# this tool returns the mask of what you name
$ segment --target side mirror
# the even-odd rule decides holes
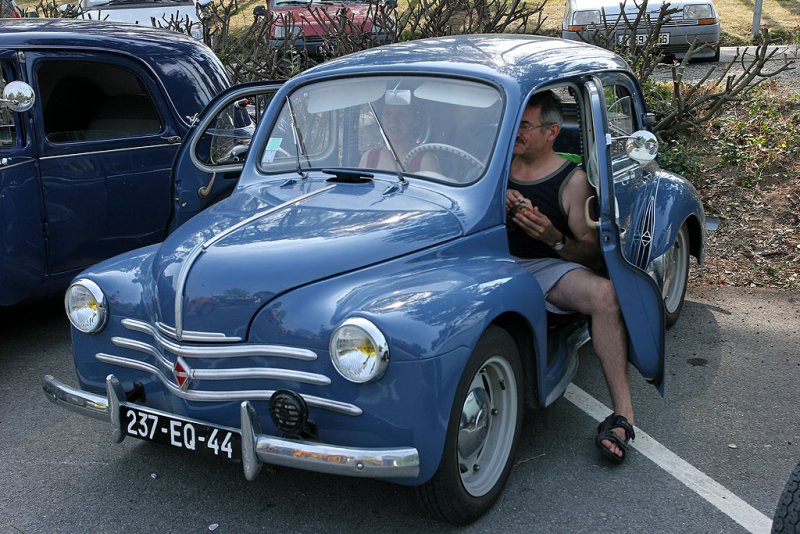
[[[12,81],[7,84],[3,90],[2,95],[2,99],[0,99],[0,106],[5,107],[15,112],[23,112],[29,110],[33,105],[35,101],[35,94],[31,86],[26,83],[19,81]]]
[[[262,5],[257,5],[253,10],[253,14],[255,17],[266,16],[268,12],[266,6]]]
[[[634,133],[627,138],[625,146],[627,155],[633,160],[641,164],[645,164],[654,160],[657,156],[659,145],[657,138],[653,133],[645,130],[641,130]]]

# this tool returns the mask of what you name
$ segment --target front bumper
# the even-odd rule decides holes
[[[365,449],[332,445],[322,443],[282,438],[261,433],[260,423],[255,410],[249,402],[241,402],[242,461],[245,477],[249,480],[256,479],[264,463],[330,474],[371,478],[412,478],[418,476],[420,467],[418,450],[410,447]],[[68,386],[48,374],[43,381],[43,391],[51,402],[82,415],[109,422],[112,426],[112,436],[116,442],[121,442],[126,435],[120,424],[120,406],[128,404],[119,381],[111,374],[106,379],[107,396],[99,395]]]

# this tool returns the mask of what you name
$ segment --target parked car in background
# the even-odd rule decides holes
[[[562,24],[562,37],[568,39],[596,43],[598,36],[607,33],[616,44],[622,45],[634,38],[639,45],[644,41],[658,19],[663,2],[646,3],[647,13],[643,14],[634,34],[629,25],[637,20],[642,3],[631,0],[620,2],[616,0],[568,0]],[[711,0],[677,0],[669,2],[669,8],[676,11],[665,20],[657,36],[659,49],[666,55],[682,59],[692,43],[706,46],[694,54],[692,58],[719,60],[720,24],[719,17]]]
[[[22,11],[18,6],[14,0],[0,0],[0,16],[10,18],[20,18],[24,15]]]
[[[68,4],[62,5],[61,9],[76,9],[80,14],[81,18],[88,19],[149,26],[188,29],[193,37],[202,40],[202,27],[199,8],[210,0],[80,0],[76,6]]]
[[[623,59],[598,47],[559,39],[514,35],[461,35],[378,47],[321,64],[280,85],[261,83],[231,88],[211,103],[183,144],[176,163],[176,191],[190,196],[226,173],[242,173],[231,195],[183,223],[161,244],[132,251],[91,267],[78,276],[65,294],[79,385],[76,389],[49,375],[43,380],[46,397],[61,406],[110,423],[116,442],[127,436],[161,442],[191,452],[241,462],[246,478],[255,479],[263,463],[342,475],[378,478],[416,487],[423,505],[439,518],[461,525],[484,514],[499,497],[511,469],[526,405],[548,407],[565,392],[577,369],[578,349],[590,339],[586,319],[577,315],[552,325],[538,283],[509,253],[505,201],[512,153],[524,108],[533,92],[550,88],[562,96],[565,120],[555,148],[582,160],[596,194],[597,210],[586,209],[587,222],[598,229],[605,266],[615,288],[630,339],[630,362],[663,393],[665,315],[681,312],[690,254],[703,258],[705,218],[699,196],[687,180],[656,166],[658,142],[646,129],[649,119],[639,84]],[[235,126],[231,109],[254,92],[273,95],[241,163],[233,158],[245,148],[228,135],[218,158],[213,156],[216,135]],[[418,145],[398,155],[388,114],[406,116]],[[368,156],[376,150],[394,154],[386,165]],[[436,169],[415,166],[423,159],[436,159]]]
[[[369,38],[377,45],[386,43],[387,32],[393,31],[394,20],[390,12],[396,5],[396,0],[383,1],[379,0],[268,0],[267,6],[259,6],[254,9],[254,15],[259,16],[271,15],[276,20],[270,40],[279,48],[289,41],[300,51],[315,58],[323,55],[326,35],[341,33],[359,34]]]
[[[72,19],[17,19],[0,21],[0,87],[15,80],[30,85],[37,100],[27,112],[0,109],[0,306],[12,306],[30,298],[61,293],[75,274],[92,264],[125,251],[163,240],[172,209],[171,170],[176,153],[194,118],[215,95],[230,85],[222,64],[206,46],[187,36],[152,28]]]

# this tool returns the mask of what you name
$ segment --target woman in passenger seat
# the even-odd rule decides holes
[[[420,144],[420,140],[415,132],[416,128],[415,119],[417,115],[412,105],[386,105],[381,115],[380,122],[393,148],[404,167],[405,171],[413,173],[422,171],[441,172],[437,157],[428,151],[418,153],[407,163],[403,162],[411,150]],[[364,153],[360,163],[360,168],[378,169],[394,171],[396,169],[393,156],[387,147],[375,147]]]

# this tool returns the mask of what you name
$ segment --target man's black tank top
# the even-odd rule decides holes
[[[532,205],[536,207],[551,220],[552,224],[563,234],[568,237],[573,237],[568,225],[568,221],[561,204],[561,193],[566,182],[578,166],[572,162],[567,161],[554,173],[534,183],[523,183],[515,181],[512,176],[509,181],[509,188],[517,190],[521,194],[531,200]],[[507,225],[510,251],[512,255],[524,258],[539,258],[548,257],[559,258],[558,254],[548,244],[530,237],[512,221],[508,220]]]

